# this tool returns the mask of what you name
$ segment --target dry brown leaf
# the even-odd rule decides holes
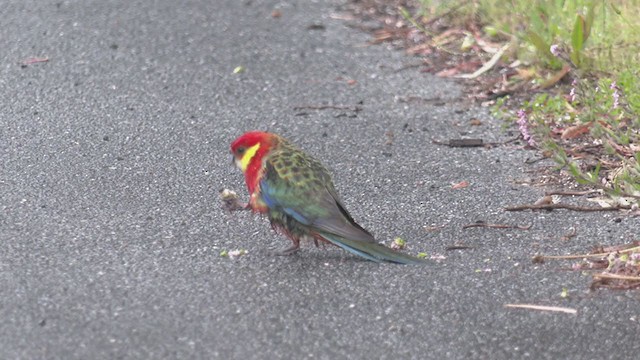
[[[563,133],[562,131],[561,139],[566,140],[570,139],[574,139],[584,134],[588,133],[590,128],[592,125],[592,123],[585,123],[587,124],[582,124],[569,127],[564,129]]]
[[[516,68],[519,77],[523,80],[528,80],[534,78],[537,74],[534,68]]]
[[[550,78],[544,82],[540,85],[540,89],[546,89],[554,85],[558,82],[570,71],[570,67],[566,64],[561,70],[556,73]]]

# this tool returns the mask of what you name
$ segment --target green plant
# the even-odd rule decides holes
[[[493,114],[517,122],[523,137],[530,146],[539,148],[549,155],[579,183],[604,189],[613,196],[630,195],[632,199],[640,193],[640,61],[640,27],[634,19],[640,18],[640,0],[513,0],[506,2],[498,0],[454,1],[419,0],[423,8],[418,14],[429,19],[452,14],[450,24],[461,24],[464,28],[485,28],[485,35],[495,41],[504,35],[503,39],[519,39],[517,51],[508,55],[516,57],[541,78],[550,73],[547,69],[558,75],[550,85],[560,85],[538,93],[518,104],[506,97],[498,100],[492,110]],[[404,17],[426,34],[433,30],[420,23],[421,18],[412,18],[405,10]],[[570,88],[558,82],[563,76],[573,78]],[[472,26],[467,26],[469,22],[479,22]]]

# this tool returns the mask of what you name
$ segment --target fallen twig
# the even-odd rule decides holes
[[[546,311],[557,312],[561,312],[571,314],[577,314],[577,310],[575,309],[564,307],[548,306],[528,304],[505,304],[504,306],[508,308],[521,308],[535,310]]]
[[[581,206],[565,204],[546,204],[538,205],[526,204],[516,206],[506,207],[504,211],[513,211],[536,210],[543,210],[564,209],[576,211],[588,212],[601,211],[609,211],[626,210],[631,209],[631,205],[620,205],[609,207],[597,207]]]
[[[612,274],[604,273],[601,273],[597,274],[593,274],[594,279],[610,279],[617,280],[640,281],[640,276],[631,276]]]
[[[451,147],[481,147],[485,146],[485,145],[482,139],[451,139],[447,142],[441,142],[436,140],[432,140],[432,143],[439,145],[443,145]]]
[[[640,265],[637,260],[640,249],[639,242],[635,241],[629,244],[604,247],[600,246],[595,249],[597,253],[593,254],[587,254],[560,256],[544,256],[538,255],[533,258],[533,263],[544,263],[545,259],[575,260],[580,258],[581,262],[574,265],[569,269],[579,271],[595,271],[600,270],[603,272],[592,274],[592,282],[590,286],[591,290],[602,288],[621,290],[635,289],[640,287]]]
[[[495,66],[495,65],[509,47],[511,43],[507,43],[495,53],[493,57],[479,69],[471,74],[465,74],[454,76],[458,78],[471,79],[475,79]]]
[[[586,195],[600,192],[597,190],[588,190],[584,191],[551,191],[545,192],[545,195],[553,195],[572,196],[579,196]]]
[[[640,199],[640,195],[636,195],[625,192],[618,192],[614,194],[620,197],[627,197],[636,199]],[[601,184],[596,183],[591,185],[594,186],[600,189],[601,189],[607,193],[612,191],[612,189],[608,188],[605,186]]]
[[[509,228],[524,230],[528,230],[531,229],[532,225],[526,226],[510,225],[500,224],[478,223],[474,223],[474,224],[463,225],[463,229],[478,227],[494,228],[498,228],[502,229]]]
[[[20,64],[23,66],[25,66],[37,63],[48,62],[49,60],[50,59],[45,57],[43,58],[33,57],[31,58],[26,59]]]
[[[425,103],[432,104],[435,106],[442,106],[447,103],[445,103],[442,98],[437,96],[432,98],[427,98],[416,96],[407,96],[403,97],[399,97],[397,98],[399,102],[407,103],[412,102],[420,102]]]
[[[473,247],[472,246],[464,245],[453,245],[445,248],[446,251],[460,250],[473,249]]]
[[[634,241],[634,242],[627,244],[622,245],[602,246],[598,247],[598,250],[594,250],[596,251],[610,253],[614,253],[626,251],[630,249],[633,250],[640,250],[640,241]]]
[[[328,109],[339,110],[346,110],[355,112],[359,112],[363,109],[359,106],[348,106],[326,105],[304,105],[302,106],[297,106],[292,109],[297,110],[324,110]]]
[[[617,290],[623,290],[636,289],[640,287],[640,276],[622,275],[615,274],[611,273],[601,273],[597,274],[593,274],[593,279],[592,283],[590,287],[592,291],[599,288],[607,288]]]
[[[592,254],[565,255],[538,255],[534,257],[534,262],[542,262],[546,259],[573,259],[594,258],[604,258],[613,253],[620,253],[618,254],[627,253],[631,253],[635,251],[640,251],[640,246],[636,246],[634,247],[625,249]]]
[[[452,147],[483,147],[488,148],[501,145],[505,145],[513,142],[518,140],[522,137],[518,135],[518,137],[511,139],[506,140],[502,142],[496,142],[486,143],[481,139],[449,139],[448,142],[444,142],[436,140],[432,140],[432,144],[441,145]]]
[[[529,165],[534,164],[541,161],[546,160],[549,158],[546,156],[541,156],[543,157],[535,158],[531,159],[529,158],[525,160],[525,164]]]
[[[446,227],[446,225],[441,225],[439,226],[425,226],[423,227],[425,231],[438,231]]]

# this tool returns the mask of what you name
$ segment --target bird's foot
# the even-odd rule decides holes
[[[314,245],[315,243],[316,248],[319,248],[321,245],[323,250],[324,248],[325,250],[325,245],[329,242],[321,237],[315,236],[313,238]]]
[[[277,252],[276,251],[276,255],[283,256],[288,256],[293,254],[299,250],[300,249],[299,244],[297,244],[293,246],[284,250]]]
[[[235,192],[231,190],[225,189],[220,190],[220,196],[222,203],[222,208],[230,212],[244,210],[251,210],[250,204],[241,202],[239,198]]]
[[[327,242],[324,240],[320,240],[320,241],[316,238],[313,239],[316,248],[320,248],[320,247],[324,250]]]

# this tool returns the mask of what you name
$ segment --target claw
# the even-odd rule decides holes
[[[300,249],[299,244],[278,252],[277,251],[276,255],[281,256],[288,256],[293,254],[299,250]]]
[[[321,244],[322,246],[322,248],[325,249],[325,246],[327,243],[332,244],[320,236],[313,235],[313,241],[316,247],[319,248]]]
[[[241,210],[250,210],[251,208],[249,203],[242,203],[239,199],[237,195],[234,191],[226,189],[222,189],[220,192],[220,196],[222,203],[222,208],[230,212]]]
[[[315,243],[316,248],[318,248],[322,247],[322,249],[325,249],[325,246],[327,242],[326,240],[316,238],[315,236],[313,239],[314,245]]]
[[[291,237],[293,244],[292,246],[288,248],[277,253],[277,255],[284,256],[292,255],[293,253],[297,252],[300,248],[300,239],[296,237]]]

